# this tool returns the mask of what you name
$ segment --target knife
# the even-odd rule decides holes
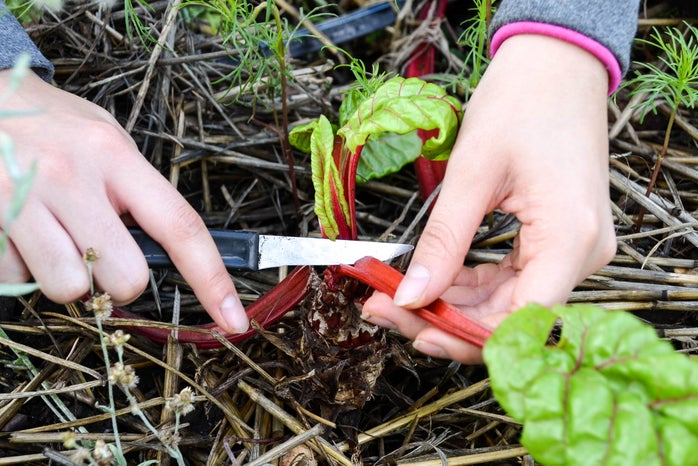
[[[411,251],[414,247],[408,244],[349,240],[332,240],[324,238],[296,237],[265,235],[249,231],[216,230],[209,230],[227,268],[248,271],[252,271],[289,265],[324,265],[353,264],[362,257],[371,256],[383,261],[387,261]],[[141,249],[149,265],[155,267],[161,267],[174,265],[162,246],[140,229],[131,228],[129,231]]]

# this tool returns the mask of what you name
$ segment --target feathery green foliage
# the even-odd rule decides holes
[[[664,33],[654,27],[650,40],[639,41],[658,50],[661,65],[643,62],[635,62],[639,69],[635,71],[635,77],[628,81],[626,85],[632,88],[632,94],[648,93],[647,97],[639,105],[641,121],[649,111],[656,113],[657,102],[664,100],[673,108],[681,106],[692,109],[698,101],[698,29],[685,22],[686,31],[685,35],[678,27],[665,28]]]
[[[285,80],[293,80],[286,56],[286,44],[289,37],[296,37],[297,27],[291,27],[285,17],[281,16],[273,1],[265,1],[257,4],[244,0],[232,2],[225,0],[184,0],[182,8],[198,7],[207,10],[208,16],[217,18],[216,28],[230,52],[231,58],[236,64],[232,71],[221,80],[229,83],[230,88],[238,87],[238,94],[232,101],[239,102],[240,97],[250,95],[259,96],[263,92],[278,96],[280,87],[285,86]],[[304,18],[316,20],[322,15],[312,11]]]
[[[489,62],[487,47],[488,22],[495,10],[491,7],[495,0],[490,1],[484,0],[474,0],[474,6],[471,10],[474,14],[462,24],[466,27],[458,39],[458,43],[466,47],[467,51],[464,61],[466,65],[462,71],[462,80],[466,81],[468,90],[474,89],[478,84]]]

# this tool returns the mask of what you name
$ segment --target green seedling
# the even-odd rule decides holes
[[[136,0],[134,5],[134,0],[124,0],[124,11],[126,30],[127,35],[131,40],[134,36],[134,32],[143,46],[150,50],[150,45],[157,43],[157,39],[151,34],[149,26],[148,28],[139,15],[137,9],[140,8],[145,12],[152,12],[153,10],[152,6],[147,2],[143,0]]]
[[[471,10],[474,14],[462,24],[465,28],[458,40],[458,44],[465,47],[466,53],[464,61],[466,66],[463,68],[462,75],[460,80],[466,82],[466,88],[469,93],[472,89],[476,88],[489,62],[488,53],[488,26],[494,10],[492,6],[495,0],[474,0],[474,6]]]
[[[184,0],[182,7],[203,7],[218,19],[217,26],[226,46],[230,51],[230,59],[237,64],[232,71],[218,82],[229,82],[228,95],[222,100],[234,103],[245,103],[243,97],[253,96],[252,105],[261,102],[272,110],[284,158],[289,168],[290,186],[293,196],[297,218],[301,216],[293,158],[288,139],[289,132],[287,95],[289,82],[294,79],[286,57],[286,41],[295,31],[281,14],[273,1],[264,1],[256,5],[244,0],[233,2],[222,0],[203,1],[199,0]],[[279,97],[281,108],[281,119],[273,103]],[[309,20],[317,14],[304,18]]]
[[[625,86],[632,87],[631,95],[648,94],[638,106],[640,113],[640,122],[644,120],[648,112],[657,113],[657,102],[664,101],[668,104],[671,110],[665,131],[663,144],[657,157],[647,189],[648,197],[656,184],[662,161],[667,152],[671,134],[677,113],[681,107],[693,109],[698,101],[698,29],[684,22],[687,31],[683,32],[677,27],[666,28],[663,33],[654,27],[650,40],[640,40],[640,42],[659,50],[660,65],[641,62],[634,62],[640,68],[635,71],[635,77],[627,82]],[[638,217],[638,228],[642,223],[642,216]]]

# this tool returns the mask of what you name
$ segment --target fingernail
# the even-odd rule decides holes
[[[439,346],[432,343],[421,340],[415,340],[413,343],[413,347],[417,350],[423,353],[433,357],[440,358],[448,358],[447,354],[442,347]]]
[[[404,278],[396,291],[393,301],[396,306],[405,306],[414,303],[422,296],[428,284],[431,277],[429,270],[423,266],[417,264],[409,266]]]
[[[244,333],[249,327],[249,322],[242,304],[236,295],[229,295],[221,302],[221,312],[223,317],[227,323],[229,328],[231,329],[236,333]]]
[[[388,329],[396,329],[397,327],[392,321],[382,318],[373,316],[369,314],[361,314],[361,319],[371,323],[372,324]]]

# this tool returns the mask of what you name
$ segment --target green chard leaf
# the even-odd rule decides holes
[[[556,306],[550,309],[537,305],[529,305],[507,318],[487,342],[484,353],[495,397],[505,410],[524,425],[521,441],[538,462],[547,465],[610,465],[614,464],[679,465],[698,464],[698,363],[675,351],[669,343],[659,339],[654,330],[631,315],[620,311],[607,311],[591,305]],[[552,346],[547,344],[550,331],[558,318],[563,325],[559,344]]]
[[[354,114],[359,106],[366,98],[361,90],[357,89],[350,89],[346,94],[340,105],[338,112],[339,116],[339,123],[342,127]]]
[[[357,180],[363,182],[373,179],[379,178],[398,171],[407,164],[415,161],[420,155],[422,142],[416,130],[405,134],[385,133],[376,138],[369,138],[362,150],[358,165]]]
[[[305,153],[310,153],[311,149],[311,142],[310,144],[311,137],[318,124],[318,120],[312,120],[310,122],[296,126],[289,133],[289,142],[292,146]]]
[[[405,134],[419,129],[427,137],[423,142],[422,155],[431,159],[446,159],[450,153],[462,115],[460,101],[447,95],[445,90],[437,85],[429,83],[417,78],[408,78],[396,77],[387,81],[372,96],[361,103],[352,117],[338,130],[338,134],[344,138],[346,147],[353,153],[367,142],[370,136],[385,133]]]
[[[311,153],[312,177],[315,190],[315,209],[324,235],[329,238],[351,239],[356,236],[354,205],[355,187],[357,181],[365,181],[399,171],[405,165],[415,160],[421,155],[433,159],[444,159],[449,156],[462,117],[461,104],[441,87],[416,78],[405,79],[398,77],[386,81],[368,98],[358,88],[348,93],[340,108],[340,120],[342,127],[338,130],[323,116],[316,120],[295,127],[289,134],[289,142],[301,151]]]

